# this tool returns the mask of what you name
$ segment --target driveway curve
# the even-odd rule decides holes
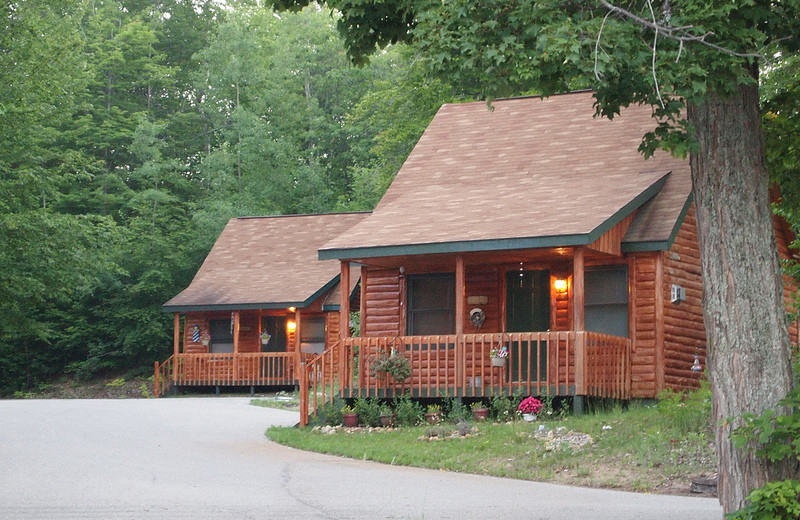
[[[298,421],[298,413],[251,406],[247,398],[179,398],[140,400],[44,400],[0,401],[0,519],[295,519],[469,519],[504,518],[598,520],[651,519],[702,520],[723,518],[717,499],[649,495],[580,488],[386,465],[294,450],[268,441],[263,434],[269,425],[292,425]]]

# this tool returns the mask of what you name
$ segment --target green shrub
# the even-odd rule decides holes
[[[359,421],[371,427],[376,427],[381,425],[380,416],[380,404],[377,399],[367,398],[360,398],[356,400],[354,407],[355,413],[357,413],[359,417]]]
[[[504,395],[497,396],[494,396],[491,401],[491,416],[498,421],[505,422],[515,419],[516,415],[516,406],[515,401],[516,400]]]
[[[800,518],[800,482],[795,480],[780,481],[770,482],[752,491],[748,498],[748,506],[725,516],[731,520],[794,520]]]
[[[394,400],[394,406],[397,425],[412,426],[417,425],[422,421],[423,415],[423,409],[421,405],[411,399],[407,394]]]
[[[343,415],[342,410],[346,404],[343,399],[337,397],[331,402],[325,402],[318,406],[316,417],[310,417],[309,421],[312,426],[321,425],[326,425],[335,426],[343,423]]]
[[[700,389],[692,392],[677,392],[670,390],[663,391],[659,396],[657,407],[660,415],[665,419],[664,423],[674,431],[705,431],[710,428],[711,406],[711,393],[708,381],[704,379]]]

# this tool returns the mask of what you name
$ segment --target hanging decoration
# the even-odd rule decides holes
[[[691,368],[692,372],[698,372],[702,371],[702,367],[699,360],[699,355],[695,354],[694,358],[694,362]]]
[[[480,329],[484,323],[486,318],[485,312],[480,308],[473,308],[470,312],[470,320],[473,325],[476,329]]]
[[[197,344],[200,340],[200,331],[199,327],[196,323],[193,327],[192,336],[192,341]]]
[[[235,312],[231,312],[230,330],[230,334],[233,335],[234,331],[234,324]]]

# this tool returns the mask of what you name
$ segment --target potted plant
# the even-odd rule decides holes
[[[266,331],[262,331],[260,335],[261,344],[263,345],[267,345],[271,339],[271,335]]]
[[[380,415],[381,425],[385,427],[390,427],[394,425],[394,414],[392,408],[388,404],[380,405]]]
[[[399,383],[401,383],[411,376],[412,371],[410,362],[406,357],[399,355],[393,350],[388,356],[384,353],[380,353],[370,364],[370,375],[379,379],[386,379],[390,378]]]
[[[493,367],[501,367],[505,366],[509,353],[507,346],[503,345],[501,346],[499,345],[490,351],[490,355],[491,361]]]
[[[206,331],[205,331],[201,333],[200,338],[202,345],[207,346],[209,345],[210,339],[210,334]]]
[[[541,401],[535,397],[529,396],[521,401],[518,407],[518,412],[522,414],[524,420],[529,422],[534,420],[537,418],[537,414],[541,412],[543,406]]]
[[[484,405],[482,401],[477,401],[470,405],[475,421],[482,422],[487,420],[489,416],[489,409]]]
[[[426,421],[429,423],[434,424],[441,422],[442,418],[442,413],[440,404],[431,404],[427,406],[427,411],[425,414]]]
[[[355,411],[353,407],[347,405],[342,408],[343,424],[346,427],[358,427],[358,415]]]

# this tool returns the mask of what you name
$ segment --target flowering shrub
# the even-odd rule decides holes
[[[201,341],[209,341],[210,339],[210,334],[206,331],[205,331],[201,333],[200,337]]]
[[[521,401],[518,407],[518,412],[525,414],[538,414],[542,409],[542,402],[538,399],[534,397],[530,396]]]
[[[393,352],[388,356],[382,352],[377,358],[373,359],[370,365],[370,374],[375,377],[382,378],[388,376],[401,383],[406,379],[410,377],[412,371],[410,361],[403,356]]]
[[[508,357],[509,353],[508,349],[504,344],[502,347],[498,346],[499,347],[493,348],[490,352],[490,357],[499,358],[504,358]]]

